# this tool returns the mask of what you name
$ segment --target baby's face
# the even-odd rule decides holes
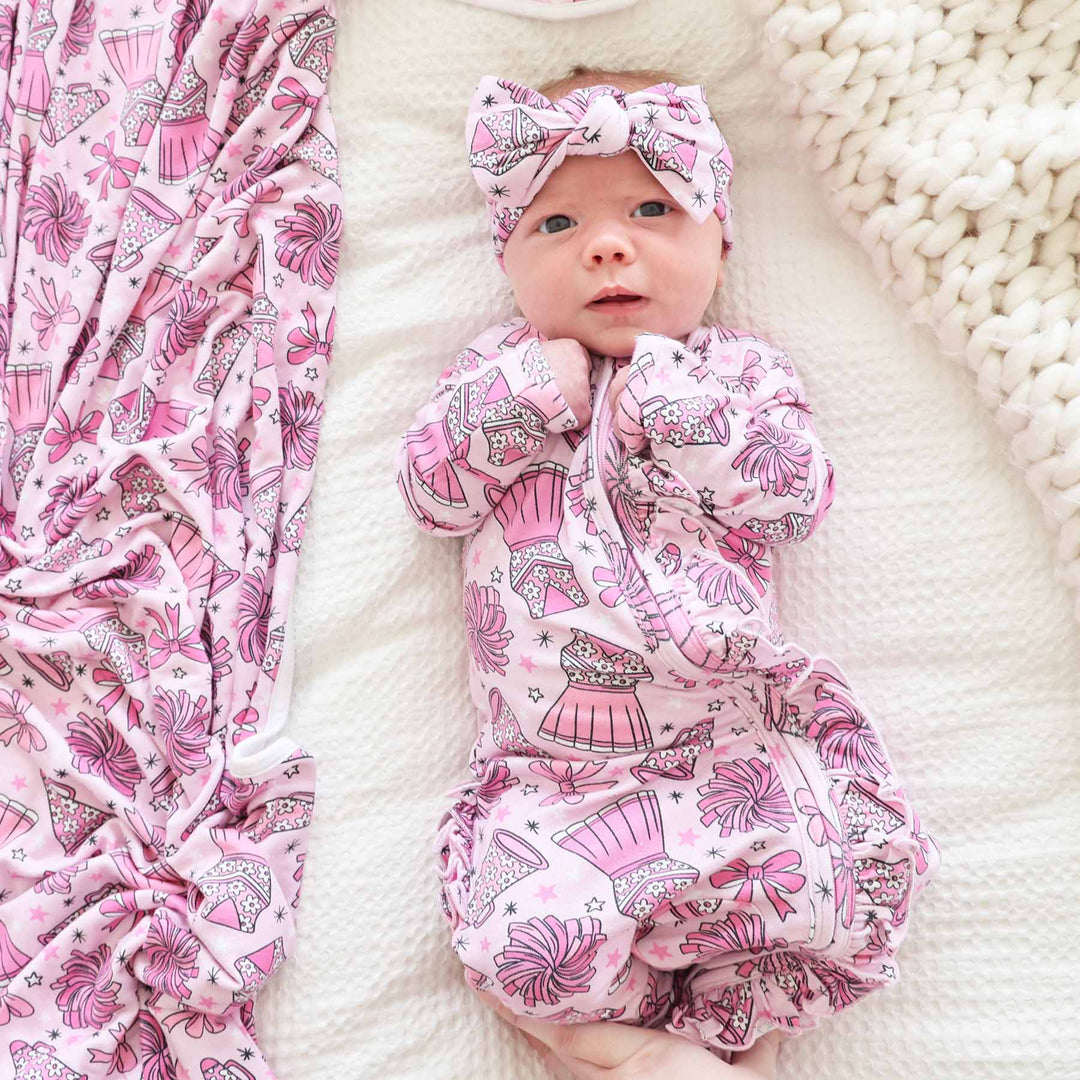
[[[595,353],[619,357],[632,355],[636,335],[648,331],[680,339],[698,326],[715,289],[723,283],[722,226],[714,214],[698,225],[653,177],[635,152],[627,151],[611,157],[571,156],[557,168],[529,206],[505,245],[504,265],[523,316],[547,338],[573,338]],[[594,302],[594,298],[607,286],[619,286],[642,298],[633,302]]]

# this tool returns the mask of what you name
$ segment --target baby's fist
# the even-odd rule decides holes
[[[578,421],[577,427],[584,427],[591,418],[590,393],[590,358],[588,352],[578,341],[568,338],[560,338],[542,342],[542,350],[555,378],[556,383],[564,399]]]

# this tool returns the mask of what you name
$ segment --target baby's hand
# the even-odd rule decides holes
[[[560,338],[542,342],[542,349],[554,376],[560,392],[577,419],[579,428],[585,426],[591,418],[590,393],[590,358],[588,352],[578,341],[568,338]]]

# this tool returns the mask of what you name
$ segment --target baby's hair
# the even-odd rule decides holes
[[[666,81],[678,85],[694,85],[697,81],[683,74],[666,69],[631,69],[613,70],[576,64],[563,76],[545,83],[538,87],[539,92],[550,100],[555,101],[574,90],[590,86],[603,84],[612,85],[625,92],[634,92]],[[709,111],[715,123],[717,118]]]

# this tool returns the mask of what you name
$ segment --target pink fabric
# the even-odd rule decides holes
[[[0,444],[0,1047],[3,1076],[73,1078],[130,1075],[149,1080],[251,1080],[272,1075],[254,1040],[253,997],[291,952],[315,779],[313,759],[267,729],[311,489],[332,333],[341,214],[337,158],[326,90],[336,25],[331,9],[292,1],[164,0],[111,6],[95,0],[0,4],[0,147],[8,174],[0,208],[0,365],[3,387]]]
[[[714,213],[721,222],[724,248],[731,250],[734,238],[730,191],[733,166],[730,151],[709,110],[705,89],[701,85],[681,86],[665,82],[631,93],[606,84],[579,89],[554,102],[536,91],[510,80],[484,76],[473,93],[466,121],[466,138],[470,168],[487,201],[495,254],[502,269],[505,246],[529,203],[568,155],[609,156],[632,149],[657,180],[699,225]]]
[[[402,440],[396,460],[398,484],[414,522],[432,534],[464,536],[464,619],[479,729],[466,779],[450,794],[436,843],[442,904],[469,985],[493,992],[513,1011],[568,1023],[600,1018],[667,1027],[729,1055],[775,1027],[795,1035],[898,978],[895,954],[908,929],[911,905],[940,865],[939,850],[906,797],[867,711],[837,664],[782,639],[772,582],[770,552],[778,544],[806,541],[833,501],[835,476],[790,357],[752,333],[710,325],[681,340],[639,334],[615,417],[606,390],[621,360],[592,357],[593,418],[579,431],[545,360],[543,339],[519,317],[484,331],[447,368]],[[618,422],[634,452],[613,434]]]

